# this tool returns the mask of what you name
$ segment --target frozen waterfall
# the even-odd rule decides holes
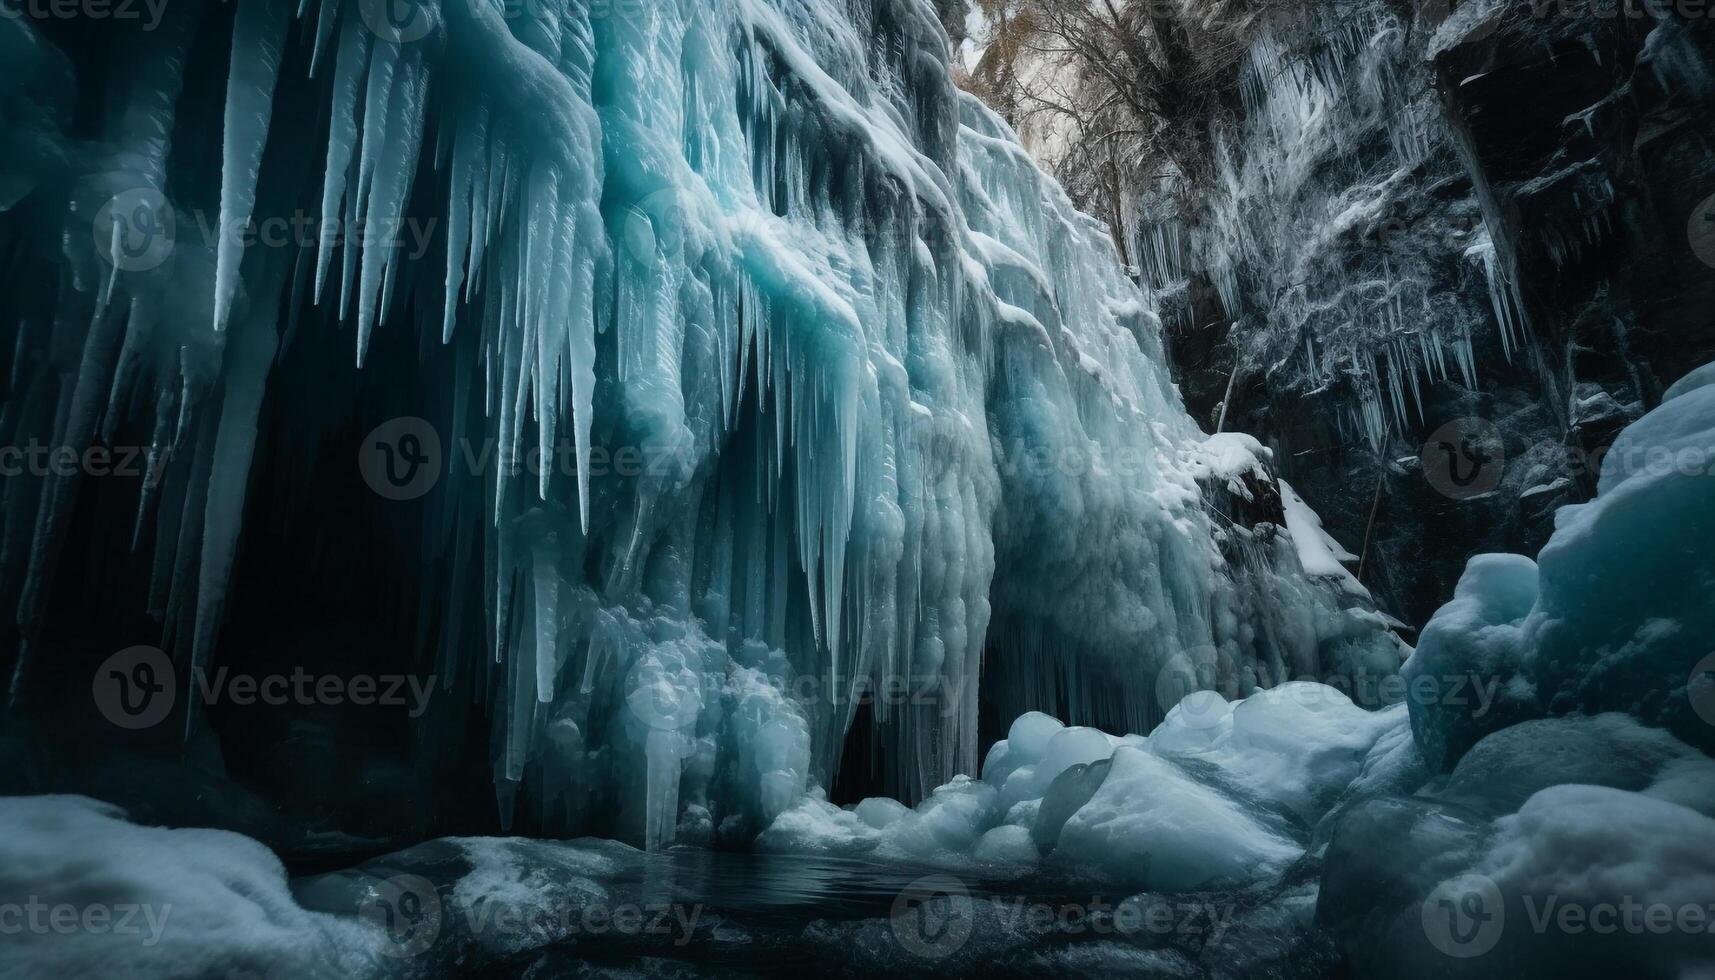
[[[13,704],[76,652],[59,624],[102,608],[149,613],[181,673],[222,661],[234,603],[296,576],[376,575],[374,620],[396,624],[457,700],[488,718],[502,820],[555,831],[594,830],[645,842],[746,841],[817,786],[829,786],[862,703],[890,791],[909,800],[979,765],[979,683],[1009,717],[1031,707],[1120,731],[1149,732],[1191,684],[1239,696],[1295,678],[1391,675],[1402,652],[1381,618],[1334,573],[1330,589],[1301,569],[1260,445],[1234,436],[1208,440],[1187,416],[1163,360],[1153,294],[1124,278],[1107,235],[1036,168],[1005,124],[949,81],[947,37],[924,0],[446,0],[188,0],[163,7],[160,25],[0,23],[0,269],[35,288],[0,298],[5,386],[0,438],[7,446],[144,447],[145,477],[127,483],[56,468],[6,481],[0,517],[0,600],[16,611]],[[328,473],[377,442],[429,481],[423,492],[336,503]],[[346,510],[398,553],[356,555],[322,524]],[[294,568],[258,568],[262,532],[293,542]],[[132,563],[115,569],[67,544],[82,534]],[[187,698],[181,733],[202,725]]]

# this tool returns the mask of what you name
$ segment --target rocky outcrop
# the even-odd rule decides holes
[[[1376,4],[1344,17],[1367,26],[1366,44],[1353,47],[1303,24],[1277,24],[1254,46],[1247,75],[1230,82],[1246,111],[1232,128],[1231,161],[1187,203],[1162,206],[1158,189],[1143,192],[1141,237],[1169,227],[1189,241],[1181,261],[1141,272],[1162,294],[1170,352],[1191,410],[1206,426],[1253,432],[1274,450],[1281,472],[1323,516],[1329,531],[1362,556],[1362,580],[1389,610],[1419,625],[1453,589],[1467,555],[1485,551],[1535,552],[1548,539],[1557,507],[1592,497],[1602,457],[1620,429],[1660,402],[1663,386],[1715,354],[1715,120],[1710,111],[1715,30],[1667,9],[1569,3],[1466,3],[1447,16],[1432,4],[1405,14]],[[1247,79],[1295,73],[1302,81],[1268,90]],[[1398,121],[1427,108],[1419,129]]]

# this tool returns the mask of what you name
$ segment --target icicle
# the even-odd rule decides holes
[[[214,297],[214,327],[218,332],[226,329],[237,290],[243,253],[243,230],[249,226],[255,204],[256,183],[272,114],[272,102],[286,31],[287,7],[272,0],[238,0],[224,119],[220,219],[217,235],[217,266]]]
[[[324,218],[319,242],[315,295],[319,304],[325,286],[335,240],[333,217],[340,214],[341,202],[346,193],[346,183],[358,136],[358,89],[368,58],[371,35],[354,16],[347,16],[336,59],[332,93],[332,114],[329,129],[321,213]],[[343,247],[349,252],[356,245],[348,238]]]
[[[555,537],[547,535],[533,546],[534,617],[536,663],[535,667],[536,697],[539,703],[548,704],[553,702],[559,663],[559,575],[555,565],[557,553]]]

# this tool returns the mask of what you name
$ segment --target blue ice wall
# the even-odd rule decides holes
[[[145,430],[153,479],[137,492],[133,562],[150,571],[148,593],[107,599],[149,609],[180,666],[218,663],[256,466],[345,437],[364,413],[338,398],[299,398],[282,443],[259,441],[259,416],[334,369],[293,353],[332,336],[366,376],[434,378],[413,413],[444,448],[445,476],[408,513],[431,561],[411,571],[437,599],[421,637],[441,676],[486,706],[502,815],[570,832],[598,818],[645,843],[746,838],[834,771],[864,683],[898,689],[869,710],[887,782],[907,798],[977,767],[979,694],[1146,732],[1192,683],[1245,693],[1288,676],[1391,674],[1400,652],[1378,618],[1303,573],[1288,535],[1206,506],[1205,489],[1252,502],[1269,482],[1261,447],[1238,436],[1208,441],[1186,414],[1163,359],[1153,297],[1123,276],[1106,234],[1034,166],[1006,125],[950,82],[946,36],[923,0],[535,0],[527,2],[377,0],[168,4],[154,26],[0,23],[0,206],[12,243],[54,254],[57,283],[7,282],[37,299],[18,305],[1,435],[82,447]],[[3,511],[7,601],[19,610],[14,699],[28,697],[51,597],[84,585],[55,577],[82,480],[75,472],[9,482]],[[452,444],[491,439],[500,464],[460,469]],[[251,231],[301,216],[312,231],[273,241]]]

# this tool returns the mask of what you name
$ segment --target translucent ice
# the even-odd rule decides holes
[[[1168,666],[1220,668],[1192,683],[1247,694],[1282,678],[1398,661],[1383,624],[1306,579],[1288,548],[1234,536],[1204,504],[1206,487],[1268,477],[1253,439],[1206,439],[1187,416],[1164,362],[1154,298],[1123,275],[1108,235],[1035,166],[1004,122],[952,86],[946,33],[923,0],[728,0],[618,6],[577,0],[373,3],[170,4],[158,32],[45,39],[30,20],[0,20],[6,120],[0,157],[0,221],[39,249],[30,259],[61,280],[38,291],[4,347],[9,385],[0,437],[75,447],[136,432],[161,474],[139,491],[54,476],[21,478],[5,495],[3,603],[19,612],[12,697],[28,698],[54,592],[79,585],[56,574],[81,495],[126,495],[146,584],[109,599],[154,614],[179,665],[217,665],[245,553],[253,474],[266,467],[292,471],[400,412],[383,392],[399,383],[448,456],[423,502],[386,511],[400,551],[425,557],[400,573],[442,601],[372,611],[375,620],[415,623],[424,661],[487,707],[501,820],[557,833],[594,829],[657,847],[686,835],[741,843],[834,781],[860,687],[897,684],[906,697],[877,700],[869,727],[882,784],[909,801],[977,767],[978,677],[1005,703],[1067,704],[1070,722],[1146,731],[1178,700],[1156,692]],[[1057,772],[1110,750],[1093,732],[1043,756],[1016,795],[1037,799]],[[68,78],[128,100],[73,126]],[[301,398],[354,364],[364,373],[349,397]],[[200,98],[184,76],[211,63],[222,98]],[[941,842],[964,798],[919,829]],[[455,465],[470,445],[492,447],[486,466]],[[301,219],[314,235],[255,235]]]

